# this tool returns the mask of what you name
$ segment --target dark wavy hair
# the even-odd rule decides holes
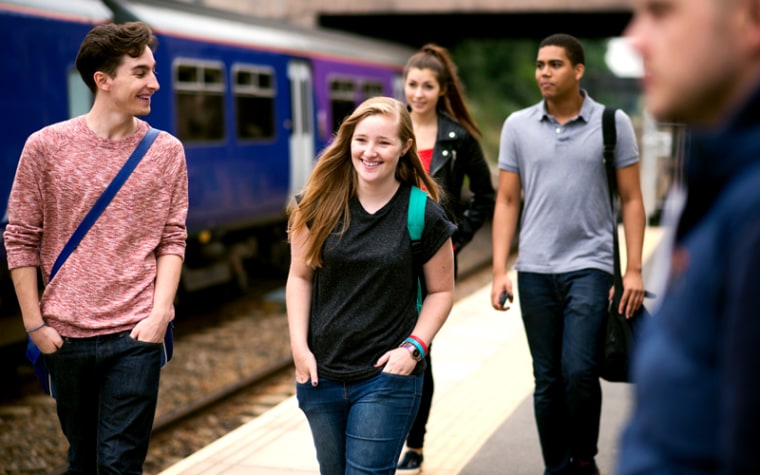
[[[76,60],[76,67],[86,85],[94,94],[98,90],[94,80],[94,74],[99,71],[103,72],[109,76],[114,77],[118,68],[122,63],[125,55],[136,58],[142,55],[148,46],[154,52],[157,46],[157,39],[148,25],[144,23],[135,21],[122,24],[107,23],[95,26],[85,37],[81,44]]]

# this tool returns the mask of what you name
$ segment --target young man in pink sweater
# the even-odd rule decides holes
[[[162,131],[131,175],[51,281],[50,274],[53,264],[71,235],[149,129],[148,123],[135,117],[150,114],[151,97],[158,89],[153,52],[157,40],[146,25],[136,22],[120,25],[110,24],[95,26],[82,41],[76,62],[80,74],[95,96],[92,108],[85,115],[45,127],[29,137],[21,155],[8,204],[8,223],[4,236],[9,265],[26,330],[42,354],[52,377],[61,427],[69,442],[69,474],[118,473],[141,473],[147,450],[157,402],[163,342],[168,323],[174,318],[173,302],[180,276],[187,234],[185,224],[188,206],[186,160],[181,142]],[[37,278],[38,266],[46,286],[40,299]]]

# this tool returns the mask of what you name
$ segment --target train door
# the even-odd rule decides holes
[[[402,102],[406,104],[406,100],[404,84],[404,80],[402,75],[394,75],[392,79],[392,91],[393,97]]]
[[[76,117],[87,113],[91,108],[93,101],[93,94],[82,80],[80,75],[77,69],[71,68],[68,74],[67,85],[69,118]]]
[[[291,86],[292,108],[292,127],[290,139],[290,197],[303,187],[313,168],[315,157],[314,143],[315,139],[314,135],[313,88],[311,71],[307,62],[298,60],[289,62],[288,69],[288,75]]]

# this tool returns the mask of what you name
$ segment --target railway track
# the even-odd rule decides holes
[[[205,305],[209,309],[195,316],[186,319],[179,313],[175,330],[175,357],[163,370],[153,437],[144,468],[144,475],[155,475],[208,444],[265,412],[294,394],[293,374],[286,315],[279,285],[270,281],[264,288],[273,292],[243,296],[221,306]],[[37,390],[19,399],[0,405],[0,475],[64,475],[67,443],[58,426],[54,400]],[[456,289],[456,299],[462,298],[490,282],[490,257],[484,254],[491,246],[473,245],[472,256],[460,256],[460,274]]]

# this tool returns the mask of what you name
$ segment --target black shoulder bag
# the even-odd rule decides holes
[[[617,222],[617,211],[614,197],[617,191],[614,161],[616,141],[615,109],[605,107],[602,122],[604,145],[604,157],[610,200],[613,216],[614,272],[613,278],[614,288],[613,297],[609,304],[605,331],[604,352],[603,358],[600,368],[600,377],[611,382],[632,382],[629,370],[635,346],[639,328],[649,314],[643,305],[638,310],[630,319],[618,312],[619,305],[623,290],[619,250]]]

